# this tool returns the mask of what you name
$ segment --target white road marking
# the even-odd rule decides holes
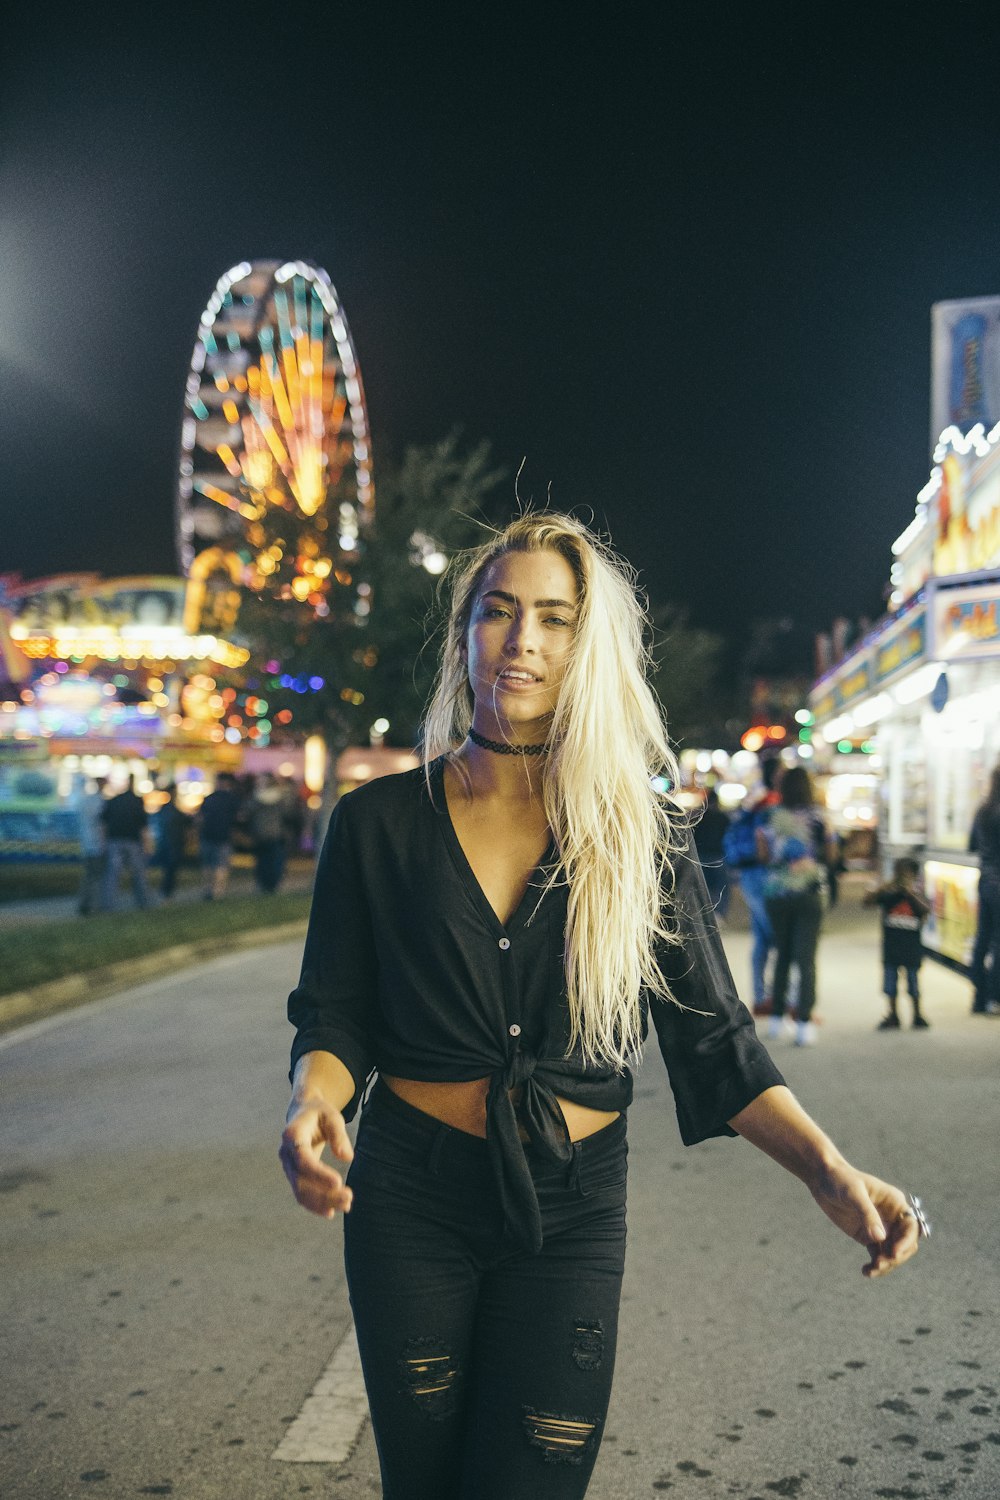
[[[349,1458],[369,1411],[353,1323],[295,1420],[288,1428],[272,1458],[279,1461],[340,1463]]]

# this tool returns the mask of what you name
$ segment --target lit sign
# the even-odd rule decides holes
[[[935,598],[935,655],[949,660],[1000,654],[1000,593],[996,588],[981,587],[968,589],[942,591]]]
[[[977,922],[977,891],[980,870],[976,868],[929,860],[924,867],[925,892],[931,909],[922,937],[925,947],[965,965],[971,962]]]
[[[848,705],[871,695],[873,680],[873,667],[867,644],[851,659],[849,664],[839,669],[839,674],[835,681],[824,683],[819,696],[810,696],[810,704],[815,720],[822,725],[837,716]]]
[[[55,636],[21,634],[17,626],[10,633],[26,656],[35,659],[83,659],[93,657],[108,661],[211,661],[225,667],[234,668],[241,666],[249,659],[249,651],[212,636],[188,636],[182,632],[169,630],[146,634],[86,633],[65,632]]]
[[[925,610],[921,610],[917,615],[909,617],[904,626],[876,648],[875,663],[875,680],[880,684],[905,667],[911,666],[922,658],[926,651],[927,621]]]
[[[931,440],[932,446],[946,427],[953,424],[966,433],[977,421],[988,427],[1000,417],[1000,298],[994,296],[939,302],[932,308],[932,347]]]
[[[247,662],[249,653],[214,634],[188,632],[184,623],[186,581],[168,577],[103,580],[76,576],[54,578],[10,590],[6,606],[12,615],[9,637],[29,659],[65,658],[80,660],[90,657],[108,661],[210,661],[233,669]]]
[[[936,520],[933,548],[934,572],[940,578],[982,570],[995,565],[1000,558],[1000,477],[994,463],[984,462],[992,457],[989,440],[983,437],[979,428],[971,436],[979,435],[979,446],[958,448],[957,439],[951,438],[940,464],[940,478],[935,503]]]
[[[871,690],[871,663],[866,660],[855,667],[837,683],[834,691],[839,707],[844,707],[857,699],[867,696]]]

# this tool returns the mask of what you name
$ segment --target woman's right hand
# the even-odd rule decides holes
[[[297,1201],[310,1212],[331,1220],[338,1212],[345,1213],[350,1210],[353,1195],[343,1176],[321,1160],[323,1149],[328,1145],[334,1157],[349,1164],[353,1159],[353,1150],[342,1113],[332,1106],[321,1103],[299,1102],[293,1099],[281,1139],[279,1158]]]

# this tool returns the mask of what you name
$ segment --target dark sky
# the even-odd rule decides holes
[[[132,20],[47,11],[35,30],[5,36],[0,93],[0,572],[174,570],[172,511],[182,391],[198,318],[220,273],[246,257],[314,258],[328,270],[345,306],[362,365],[377,450],[435,438],[459,423],[470,439],[488,437],[511,474],[526,457],[523,491],[596,512],[656,598],[686,604],[696,621],[741,634],[754,617],[788,613],[810,630],[879,607],[891,541],[906,524],[928,472],[929,307],[937,299],[1000,292],[1000,128],[996,111],[999,22],[996,6],[699,4],[386,7],[225,7],[120,7]]]

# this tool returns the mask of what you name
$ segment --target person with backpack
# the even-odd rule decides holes
[[[774,786],[781,763],[776,757],[761,761],[762,786],[759,795],[748,799],[731,821],[722,842],[725,864],[735,875],[739,883],[750,918],[752,941],[751,962],[753,1009],[756,1014],[761,1014],[767,1002],[765,980],[768,958],[775,943],[763,893],[768,871],[759,856],[757,833],[766,826],[771,810],[780,800]]]
[[[811,777],[804,766],[793,766],[782,773],[779,805],[772,809],[767,826],[757,831],[758,853],[765,870],[764,896],[774,937],[775,959],[771,1018],[767,1035],[780,1037],[786,1029],[785,1010],[791,966],[795,965],[799,975],[798,1020],[795,1038],[796,1046],[814,1045],[817,1036],[811,1019],[816,997],[816,955],[822,919],[825,872],[831,835],[825,819],[815,804]]]

